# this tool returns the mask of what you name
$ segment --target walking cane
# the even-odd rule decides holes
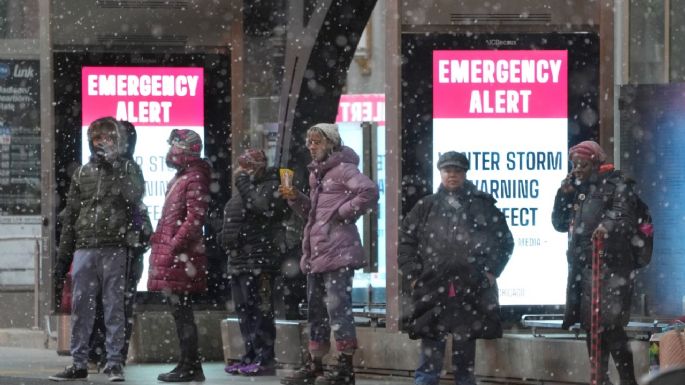
[[[601,385],[605,374],[600,372],[601,348],[600,319],[601,283],[601,261],[604,256],[604,241],[602,237],[594,237],[593,241],[592,268],[591,312],[590,345],[591,385]]]

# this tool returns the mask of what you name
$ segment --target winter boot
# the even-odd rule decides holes
[[[177,371],[173,371],[166,373],[160,374],[157,379],[162,382],[197,382],[204,381],[205,377],[202,368],[200,364],[196,365],[185,365],[181,367]]]
[[[186,359],[185,355],[186,355],[185,349],[181,348],[180,351],[180,355],[178,363],[176,365],[170,372],[161,374],[158,377],[158,378],[164,375],[169,375],[169,374],[178,372],[184,366],[185,366]]]
[[[158,379],[164,376],[177,373],[182,370],[182,369],[184,365],[182,362],[179,362],[170,372],[161,374],[158,377]],[[159,380],[162,381],[164,380]]]
[[[323,366],[321,358],[312,358],[311,355],[307,355],[307,360],[301,368],[290,375],[281,379],[281,384],[286,385],[314,385],[317,378],[323,375]]]
[[[184,365],[185,367],[185,357],[182,355],[179,361],[175,367],[169,372],[171,373],[175,373],[179,371]]]
[[[355,376],[353,366],[353,355],[341,353],[338,357],[335,365],[321,377],[317,378],[315,385],[355,385]]]
[[[157,376],[157,381],[168,382],[180,382],[203,381],[205,380],[205,375],[202,369],[202,364],[199,358],[197,358],[197,353],[190,352],[185,347],[181,346],[181,359],[176,367],[167,373],[163,373]]]

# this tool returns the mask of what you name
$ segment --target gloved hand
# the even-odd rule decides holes
[[[102,142],[101,144],[93,145],[93,153],[97,158],[104,159],[106,155],[106,147]]]
[[[102,160],[106,161],[110,163],[114,162],[118,158],[118,153],[115,145],[111,143],[102,142],[94,146],[94,152],[97,157]]]
[[[59,260],[58,260],[55,265],[53,269],[53,275],[54,281],[58,284],[63,284],[70,267],[66,262]]]
[[[63,291],[66,279],[69,269],[69,265],[62,261],[58,260],[53,269],[53,280],[55,289],[54,294],[56,309],[60,310],[62,306],[61,302],[63,297]]]

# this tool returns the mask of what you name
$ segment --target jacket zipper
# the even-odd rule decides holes
[[[95,230],[94,234],[95,238],[95,246],[98,246],[98,240],[97,236],[99,223],[98,218],[98,205],[100,197],[101,177],[101,171],[99,165],[97,168],[97,175],[98,175],[96,192],[95,201]]]

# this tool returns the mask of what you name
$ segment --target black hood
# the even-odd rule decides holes
[[[122,124],[121,124],[113,118],[107,117],[98,119],[90,124],[87,131],[88,144],[92,155],[96,152],[93,146],[93,138],[96,128],[109,134],[113,138],[115,147],[119,155],[125,154],[127,151],[127,137],[126,130]]]

